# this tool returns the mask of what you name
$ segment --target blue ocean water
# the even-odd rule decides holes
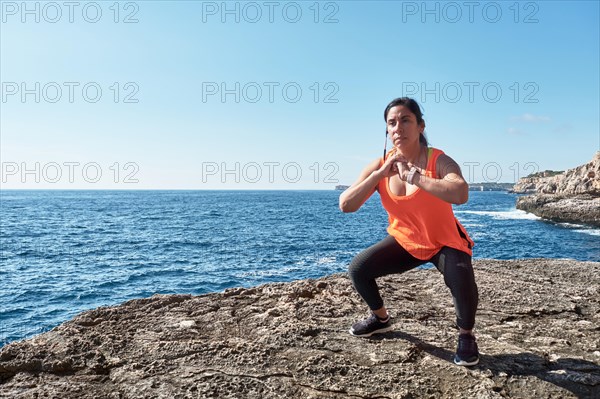
[[[0,345],[48,330],[82,311],[160,293],[181,293],[202,294],[236,286],[251,286],[269,282],[313,278],[345,270],[353,255],[386,236],[387,217],[376,194],[356,213],[344,214],[338,210],[339,191],[5,191],[0,191]],[[600,261],[600,230],[582,226],[550,223],[515,209],[516,195],[500,192],[471,192],[469,203],[455,207],[456,215],[476,242],[474,257],[505,259],[541,257]]]

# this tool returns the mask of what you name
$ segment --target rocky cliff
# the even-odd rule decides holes
[[[523,178],[514,186],[513,192],[531,194],[518,199],[516,207],[546,219],[559,222],[584,223],[600,227],[600,152],[597,152],[592,160],[588,163],[561,173],[545,172]]]
[[[458,367],[451,362],[456,343],[452,298],[436,269],[417,270],[380,279],[381,290],[394,317],[395,331],[369,339],[352,337],[346,332],[351,323],[365,316],[365,307],[344,274],[288,283],[275,283],[247,289],[239,288],[202,296],[160,295],[88,311],[46,333],[24,341],[11,343],[0,350],[0,397],[5,398],[417,398],[600,398],[600,263],[537,259],[510,261],[478,260],[474,266],[481,296],[476,329],[481,353],[480,365],[470,368]]]

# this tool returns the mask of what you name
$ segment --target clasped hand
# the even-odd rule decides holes
[[[384,177],[390,177],[396,174],[398,174],[401,180],[407,181],[410,172],[412,168],[416,168],[417,173],[421,171],[413,164],[407,161],[405,157],[399,154],[394,154],[387,159],[380,170],[382,171]]]

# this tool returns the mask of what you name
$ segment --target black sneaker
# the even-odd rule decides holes
[[[363,320],[352,325],[349,331],[350,334],[359,337],[369,337],[374,334],[387,332],[393,329],[390,322],[391,318],[389,315],[385,321],[380,320],[376,315],[372,313],[367,319]]]
[[[454,363],[458,365],[465,366],[472,366],[478,364],[479,360],[479,356],[478,347],[476,342],[475,337],[470,334],[459,334],[458,341],[458,345],[456,353],[454,359]]]

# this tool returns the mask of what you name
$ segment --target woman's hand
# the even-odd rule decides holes
[[[414,184],[414,181],[417,174],[422,175],[423,172],[421,168],[417,166],[412,163],[405,160],[405,159],[401,158],[395,165],[399,176],[401,180],[409,183],[410,184]]]
[[[407,181],[412,185],[415,174],[418,173],[422,174],[422,169],[411,163],[403,156],[397,153],[388,157],[388,158],[377,172],[381,178],[388,178],[397,174],[402,181]]]
[[[395,153],[387,158],[383,164],[376,172],[380,178],[388,178],[394,175],[399,174],[402,179],[402,172],[407,162],[405,158],[401,154]]]

